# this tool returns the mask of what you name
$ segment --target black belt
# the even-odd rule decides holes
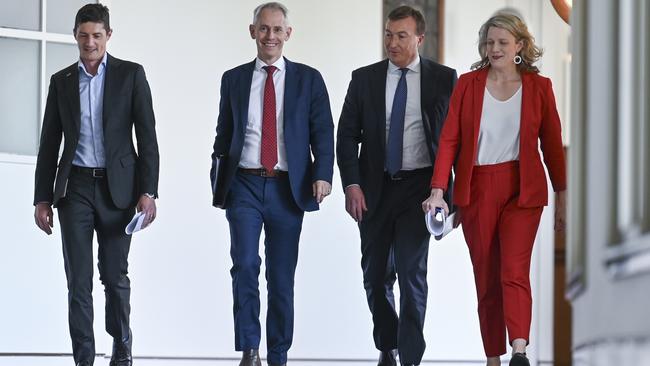
[[[80,174],[90,176],[94,178],[100,179],[105,177],[106,175],[106,169],[104,168],[96,168],[82,167],[74,165],[72,167],[72,171]]]
[[[277,170],[268,171],[263,168],[243,168],[239,167],[238,171],[244,174],[273,178],[278,177],[285,177],[289,174],[287,171]]]
[[[432,167],[427,167],[411,170],[401,170],[394,174],[395,175],[391,175],[387,172],[384,172],[384,177],[389,180],[396,181],[407,179],[417,176],[420,176],[424,174],[432,175],[432,171],[433,171]]]

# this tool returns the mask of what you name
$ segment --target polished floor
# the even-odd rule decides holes
[[[70,356],[0,356],[0,366],[74,366]],[[145,358],[134,360],[134,366],[238,366],[238,360],[195,359],[160,359]],[[293,366],[324,366],[328,365],[339,366],[375,366],[377,361],[351,360],[289,360],[288,365]],[[456,361],[452,362],[446,361],[441,361],[437,362],[423,362],[422,365],[437,366],[475,366],[484,365],[484,363],[478,361],[474,362]],[[108,366],[109,358],[98,357],[93,366]]]

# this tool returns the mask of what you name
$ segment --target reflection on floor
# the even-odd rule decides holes
[[[237,366],[240,360],[228,359],[166,359],[144,358],[136,358],[134,361],[135,366]],[[71,356],[0,356],[0,366],[74,366]],[[361,360],[289,360],[288,366],[324,366],[328,365],[339,366],[375,366],[377,361]],[[475,366],[484,365],[484,361],[438,361],[434,362],[423,362],[422,366],[428,365],[433,366]],[[109,358],[99,357],[95,361],[94,366],[108,366],[109,362]]]

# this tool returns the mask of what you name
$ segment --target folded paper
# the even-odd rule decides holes
[[[428,231],[434,236],[436,240],[440,240],[446,235],[453,230],[455,212],[448,216],[442,208],[437,208],[433,210],[426,213],[425,217],[425,221]]]

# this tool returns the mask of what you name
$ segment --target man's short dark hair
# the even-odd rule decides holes
[[[88,22],[98,23],[102,23],[106,32],[110,32],[111,28],[110,27],[109,10],[106,6],[99,3],[90,3],[92,4],[87,4],[80,8],[76,15],[75,19],[75,23],[73,31],[76,34],[77,29],[80,24]]]
[[[394,21],[404,19],[410,17],[414,19],[416,23],[416,31],[418,35],[424,34],[426,30],[426,25],[424,17],[422,13],[418,10],[410,6],[406,5],[402,5],[394,9],[389,13],[387,17],[389,21]]]

